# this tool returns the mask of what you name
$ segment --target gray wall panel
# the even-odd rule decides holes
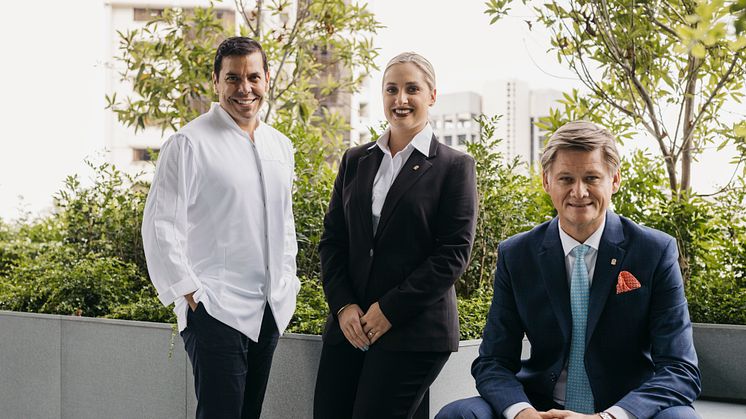
[[[59,418],[61,409],[60,388],[60,322],[56,316],[25,316],[0,310],[0,415],[4,418]]]
[[[448,361],[437,378],[430,387],[430,402],[429,406],[430,412],[430,417],[434,417],[441,408],[452,401],[477,395],[477,393],[474,380],[470,373],[472,361],[477,358],[480,341],[478,339],[473,341],[461,341],[458,352],[451,354]]]
[[[730,325],[694,324],[693,336],[702,376],[702,393],[700,397],[738,400],[742,403],[746,402],[746,326]]]
[[[295,418],[299,419],[312,418],[313,400],[313,393],[321,350],[321,337],[317,336],[287,334],[280,339],[274,356],[271,374],[263,408],[262,419],[280,419]]]
[[[62,418],[160,418],[185,417],[185,352],[176,347],[170,357],[171,328],[163,325],[120,321],[87,321],[64,321],[62,328],[62,382],[66,383],[61,390],[63,405]]]

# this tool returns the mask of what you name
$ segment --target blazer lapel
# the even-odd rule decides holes
[[[559,235],[558,219],[555,217],[550,223],[545,234],[541,249],[538,254],[539,260],[538,264],[549,298],[562,332],[568,342],[571,337],[571,327],[572,321],[569,298],[570,292],[566,273],[564,252],[562,246]]]
[[[364,226],[367,238],[373,240],[372,215],[372,197],[373,183],[383,157],[383,151],[378,147],[374,145],[368,154],[359,159],[355,188],[355,197],[354,201],[358,203],[359,207],[357,212],[361,217],[359,222]]]
[[[433,134],[430,145],[429,152],[429,156],[425,156],[415,149],[405,164],[404,164],[387,194],[382,208],[381,215],[376,233],[376,238],[382,232],[391,216],[392,213],[403,194],[413,186],[432,166],[428,160],[436,156],[437,147],[439,143]]]
[[[619,216],[607,210],[606,225],[600,243],[590,291],[590,295],[586,334],[586,345],[590,340],[606,303],[611,295],[611,290],[616,284],[626,251],[621,246],[624,240],[624,236]]]

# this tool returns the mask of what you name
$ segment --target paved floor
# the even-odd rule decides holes
[[[701,415],[703,419],[746,419],[746,404],[735,404],[698,400],[694,404],[696,410]]]

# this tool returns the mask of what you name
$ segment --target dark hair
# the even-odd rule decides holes
[[[268,71],[268,65],[266,55],[260,44],[256,41],[248,37],[231,37],[226,39],[218,46],[214,61],[214,74],[219,77],[222,66],[222,61],[225,56],[242,56],[249,55],[256,52],[260,52],[262,57],[264,70],[266,74]]]

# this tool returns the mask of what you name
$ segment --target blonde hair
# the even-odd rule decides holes
[[[423,72],[426,82],[431,90],[435,90],[436,83],[435,82],[435,73],[432,64],[424,57],[414,52],[403,52],[391,59],[386,66],[383,75],[384,78],[389,69],[394,65],[398,64],[411,63],[418,67]]]
[[[615,138],[609,131],[602,127],[591,122],[579,120],[566,123],[554,132],[548,141],[542,153],[541,160],[541,164],[543,172],[548,172],[552,164],[556,158],[556,153],[560,150],[578,150],[591,152],[597,149],[601,149],[608,166],[613,174],[620,169],[620,159],[616,144]]]

